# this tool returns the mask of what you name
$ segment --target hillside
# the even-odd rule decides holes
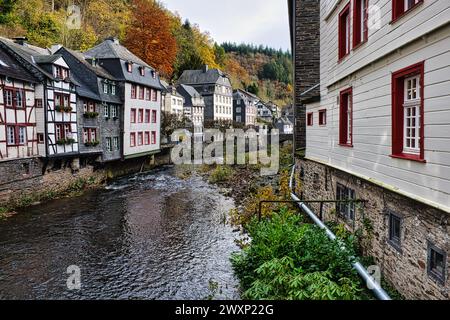
[[[264,100],[270,100],[282,106],[291,103],[292,66],[289,53],[261,46],[227,43],[220,45],[215,42],[207,32],[201,31],[200,26],[193,24],[165,8],[159,1],[150,0],[0,0],[0,36],[12,38],[26,36],[31,44],[46,47],[58,43],[70,49],[82,51],[94,46],[110,36],[116,37],[135,54],[158,70],[165,79],[176,80],[185,69],[198,69],[205,64],[213,68],[221,68],[229,75],[235,88],[246,89],[258,95]],[[73,4],[79,6],[81,19],[74,18],[77,13],[67,11],[68,6]],[[79,22],[79,27],[72,27],[71,23],[75,25]]]

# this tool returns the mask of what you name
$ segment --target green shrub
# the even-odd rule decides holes
[[[301,217],[283,208],[279,213],[274,213],[271,219],[259,223],[254,220],[249,226],[249,234],[252,239],[252,243],[240,253],[233,255],[231,260],[235,271],[240,280],[243,291],[243,298],[252,300],[267,299],[287,300],[296,299],[358,299],[363,298],[360,279],[352,267],[350,257],[354,256],[354,250],[352,245],[348,245],[349,249],[341,250],[342,243],[329,240],[324,231],[314,225],[302,224]]]
[[[231,178],[233,174],[233,170],[228,166],[220,165],[215,168],[211,173],[209,178],[209,182],[214,183],[218,183],[227,181]]]

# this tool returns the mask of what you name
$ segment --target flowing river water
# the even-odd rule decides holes
[[[238,283],[233,273],[229,259],[231,253],[239,250],[234,241],[236,237],[231,227],[224,222],[229,211],[234,205],[233,200],[222,196],[216,187],[195,176],[185,180],[178,179],[174,174],[174,168],[164,168],[147,174],[120,179],[103,190],[89,192],[81,197],[58,200],[29,208],[6,220],[0,220],[0,299],[206,299],[215,292],[214,299],[239,299]],[[72,265],[79,266],[81,273],[81,290],[69,290],[67,286],[67,268]]]

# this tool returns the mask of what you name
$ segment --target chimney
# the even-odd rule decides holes
[[[203,67],[203,73],[205,73],[209,70],[209,66],[205,64]]]
[[[114,42],[112,43],[119,45],[120,43],[119,39],[115,37],[109,37],[105,39]]]
[[[27,44],[28,39],[25,37],[17,37],[13,38],[14,42],[22,46],[26,44]]]

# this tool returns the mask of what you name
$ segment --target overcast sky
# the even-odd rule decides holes
[[[171,11],[179,13],[183,19],[188,19],[193,23],[199,24],[202,31],[208,31],[217,43],[227,42],[248,43],[268,45],[270,47],[288,49],[290,48],[287,0],[171,0],[161,0]]]

